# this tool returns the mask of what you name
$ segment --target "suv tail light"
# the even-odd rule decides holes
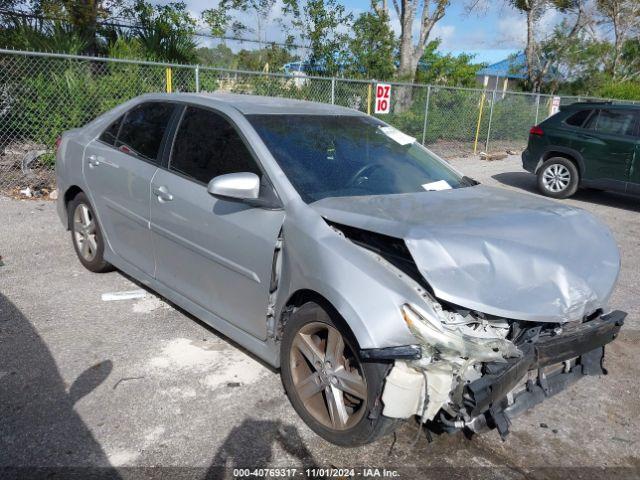
[[[538,126],[532,126],[529,132],[530,135],[543,136],[544,134],[543,130]]]
[[[59,136],[56,138],[55,145],[55,152],[57,153],[61,143],[61,136]]]

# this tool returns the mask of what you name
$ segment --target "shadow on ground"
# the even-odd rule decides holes
[[[0,293],[0,476],[4,478],[17,477],[45,477],[54,470],[65,472],[67,477],[118,478],[118,472],[110,465],[105,453],[81,418],[74,410],[75,403],[93,390],[108,377],[112,369],[111,360],[103,361],[86,369],[67,389],[54,360],[46,345],[29,321],[13,303]]]
[[[234,478],[233,469],[250,468],[272,465],[274,460],[274,447],[278,447],[307,468],[314,468],[317,464],[296,428],[278,421],[247,419],[238,426],[233,428],[223,443],[219,448],[206,475],[206,479],[224,478],[226,473],[230,478]],[[263,478],[260,474],[257,478]]]
[[[638,197],[612,192],[603,191],[592,189],[579,189],[571,198],[575,200],[597,204],[604,206],[628,210],[635,212],[640,212],[640,201]],[[492,176],[492,178],[504,185],[517,188],[539,195],[537,188],[535,176],[527,172],[504,172]]]

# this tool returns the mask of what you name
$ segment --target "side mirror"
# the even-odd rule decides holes
[[[214,178],[208,183],[208,192],[213,195],[244,200],[253,200],[258,199],[260,190],[260,179],[256,174],[247,172],[220,175]]]

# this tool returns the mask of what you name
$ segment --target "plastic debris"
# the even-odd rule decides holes
[[[31,198],[33,195],[32,191],[30,187],[26,187],[26,188],[19,191],[20,194],[29,198]]]
[[[101,295],[102,301],[115,301],[135,299],[143,298],[147,295],[147,291],[142,289],[137,290],[105,293]]]

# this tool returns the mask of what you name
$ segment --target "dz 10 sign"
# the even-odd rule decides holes
[[[375,106],[374,113],[379,114],[385,114],[389,113],[390,109],[390,103],[391,85],[387,84],[380,83],[376,84]]]

